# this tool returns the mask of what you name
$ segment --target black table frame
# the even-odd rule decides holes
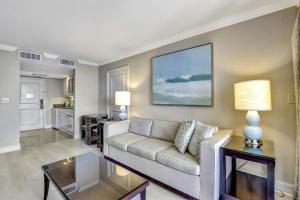
[[[44,200],[47,200],[49,189],[49,184],[51,180],[51,182],[59,192],[61,196],[62,196],[64,200],[70,200],[68,197],[59,186],[56,182],[47,171],[48,167],[49,166],[45,165],[41,167],[44,173]],[[149,187],[149,181],[146,181],[146,182],[140,185],[136,188],[129,192],[118,200],[130,200],[137,195],[140,194],[140,199],[142,200],[146,200],[146,189],[148,185]],[[135,172],[133,171],[131,171],[130,168],[127,169],[133,173]],[[106,158],[108,160],[112,162],[113,161]],[[115,164],[117,164],[116,162]]]
[[[263,164],[267,165],[267,200],[274,200],[275,191],[274,188],[275,178],[274,174],[275,166],[275,158],[270,158],[253,154],[250,154],[246,152],[229,149],[222,147],[221,146],[220,151],[220,197],[224,196],[226,193],[226,156],[228,156],[232,158],[232,174],[231,190],[233,195],[236,195],[236,160],[237,158],[246,160]]]

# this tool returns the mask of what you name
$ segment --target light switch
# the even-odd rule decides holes
[[[2,97],[1,99],[1,103],[5,103],[6,104],[10,102],[10,99],[7,97]]]
[[[288,103],[291,104],[295,104],[296,102],[295,95],[293,94],[288,94]]]

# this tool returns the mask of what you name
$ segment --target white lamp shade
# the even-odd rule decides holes
[[[235,109],[240,110],[267,111],[272,109],[271,100],[271,90],[270,81],[266,80],[251,80],[253,81],[248,81],[237,83],[234,86],[235,102]]]
[[[125,106],[130,105],[130,92],[126,91],[116,91],[115,94],[115,105]]]
[[[129,175],[130,172],[122,167],[121,167],[117,165],[116,166],[116,174],[119,176],[125,176]]]

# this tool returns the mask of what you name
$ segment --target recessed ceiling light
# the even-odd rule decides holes
[[[9,45],[1,44],[0,45],[0,50],[8,51],[12,52],[17,50],[18,48],[19,47]]]
[[[78,63],[86,65],[88,65],[92,66],[99,67],[99,64],[95,62],[88,61],[79,59],[77,59]]]
[[[43,53],[44,57],[51,59],[56,59],[60,56],[59,55],[48,53],[45,52]]]

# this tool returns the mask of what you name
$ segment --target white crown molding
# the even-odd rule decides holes
[[[8,45],[4,44],[0,44],[0,50],[8,51],[11,52],[16,51],[19,47]]]
[[[158,42],[150,44],[140,49],[124,54],[106,60],[100,63],[100,67],[101,66],[132,56],[151,50],[173,43],[195,36],[212,31],[229,26],[235,24],[255,18],[265,15],[278,11],[291,7],[299,5],[300,0],[281,0],[269,5],[237,15],[227,17],[217,21],[203,25],[201,26],[179,34],[174,36],[167,39],[162,40]]]
[[[77,62],[81,64],[86,65],[92,66],[99,67],[99,64],[94,62],[84,60],[78,59],[77,58]]]
[[[63,79],[67,77],[69,75],[62,74],[64,75],[60,74],[56,74],[42,73],[38,72],[26,71],[20,71],[20,75],[22,76],[33,77],[48,78],[59,79]]]
[[[56,60],[59,56],[59,55],[49,53],[45,52],[44,51],[43,56],[47,58]]]
[[[13,151],[16,151],[21,149],[20,144],[16,145],[8,146],[4,147],[0,147],[0,153],[5,153]]]

